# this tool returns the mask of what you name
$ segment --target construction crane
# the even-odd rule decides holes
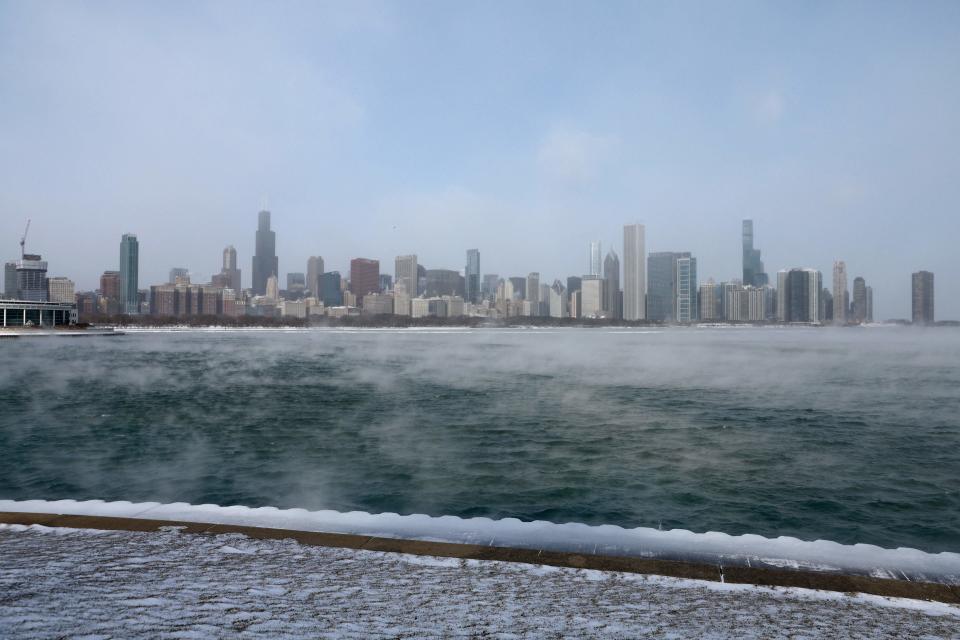
[[[20,241],[21,253],[21,259],[24,259],[25,253],[25,243],[28,232],[30,227],[31,219],[28,219],[24,233]]]

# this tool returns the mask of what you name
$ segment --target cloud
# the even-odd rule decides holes
[[[553,181],[570,184],[582,184],[593,180],[599,173],[603,165],[610,157],[616,146],[616,138],[597,135],[581,130],[564,127],[559,127],[551,130],[541,142],[537,152],[537,166],[544,176]]]

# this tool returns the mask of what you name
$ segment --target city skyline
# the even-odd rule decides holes
[[[948,3],[872,6],[867,21],[855,6],[659,6],[613,3],[602,13],[583,5],[470,6],[454,11],[424,7],[296,5],[282,15],[250,4],[225,10],[205,3],[159,8],[136,4],[3,3],[0,8],[0,135],[8,151],[0,160],[0,257],[12,260],[26,218],[34,218],[30,249],[50,259],[51,274],[75,277],[78,289],[92,289],[121,232],[134,231],[141,242],[141,282],[160,282],[172,265],[206,276],[216,273],[223,245],[235,245],[246,277],[255,250],[246,217],[259,201],[275,212],[281,272],[302,271],[308,257],[319,254],[342,273],[353,256],[372,256],[384,262],[415,251],[424,265],[461,269],[466,248],[481,249],[485,271],[511,274],[580,275],[586,243],[593,239],[620,250],[622,222],[641,219],[647,227],[647,251],[691,251],[701,274],[733,279],[741,270],[736,224],[754,218],[767,274],[802,264],[828,274],[838,258],[874,285],[883,317],[910,317],[910,282],[903,275],[923,268],[939,274],[943,317],[960,317],[960,268],[951,239],[960,235],[960,171],[954,154],[960,135],[960,6]]]
[[[685,323],[710,320],[804,322],[838,324],[883,321],[874,312],[874,289],[861,275],[854,278],[852,293],[847,288],[846,263],[841,260],[834,261],[831,282],[818,268],[792,267],[779,270],[775,287],[765,269],[760,249],[754,242],[753,220],[742,221],[742,279],[732,278],[715,285],[715,278],[698,279],[697,258],[689,252],[645,252],[645,225],[636,223],[623,226],[623,250],[629,261],[622,266],[615,250],[609,249],[602,265],[602,273],[594,274],[601,241],[589,241],[587,272],[581,278],[601,280],[598,300],[588,302],[589,308],[609,319],[640,319]],[[351,258],[346,281],[352,298],[337,303],[360,307],[366,293],[395,295],[393,278],[402,287],[395,293],[406,301],[418,297],[456,296],[462,303],[477,303],[481,281],[487,281],[485,299],[491,300],[504,294],[493,290],[497,274],[481,273],[479,249],[467,249],[467,265],[462,269],[427,269],[418,263],[416,254],[395,256],[395,276],[381,271],[379,259]],[[221,271],[202,283],[185,268],[171,267],[166,284],[179,284],[180,280],[195,287],[230,289],[238,301],[247,294],[280,301],[281,282],[275,232],[271,228],[271,211],[260,210],[257,215],[256,244],[259,255],[253,256],[255,278],[250,287],[242,287],[235,246],[229,245],[222,250]],[[139,296],[157,287],[138,288],[139,244],[136,234],[124,233],[121,240],[120,271],[106,270],[100,278],[101,313],[141,313]],[[505,298],[516,296],[528,303],[518,315],[549,316],[557,312],[551,308],[551,287],[536,271],[525,276],[506,277],[511,284]],[[326,271],[323,256],[309,256],[306,271],[287,271],[283,300],[302,299],[306,291],[326,304],[327,294],[321,276],[339,275],[339,270]],[[53,286],[62,298],[67,287],[75,292],[75,282],[66,276],[50,276],[41,255],[27,254],[21,241],[21,253],[38,264],[28,267],[41,269],[35,295],[53,297]],[[8,261],[5,268],[5,294],[9,297],[9,280],[20,280],[20,262]],[[803,288],[811,290],[800,305],[793,276],[802,273],[811,274]],[[104,278],[115,273],[120,294],[104,293]],[[911,276],[911,316],[916,319],[916,274]],[[642,311],[628,309],[630,298],[643,300]],[[222,300],[206,306],[220,315],[225,307]],[[566,297],[574,293],[571,283],[581,277],[567,276]],[[265,278],[264,291],[258,291],[257,277]],[[197,310],[186,302],[176,308]],[[90,291],[78,291],[77,302]],[[636,260],[634,256],[646,254],[646,260]],[[568,304],[580,307],[582,299]],[[359,281],[351,277],[358,268]],[[151,300],[150,314],[157,309]],[[626,281],[621,289],[621,273]],[[809,307],[797,313],[798,306]],[[707,301],[700,300],[706,290]],[[638,267],[639,273],[627,275]]]

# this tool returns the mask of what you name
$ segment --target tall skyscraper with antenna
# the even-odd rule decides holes
[[[276,254],[276,237],[275,232],[271,230],[271,213],[265,209],[258,213],[258,227],[255,240],[255,254],[252,260],[252,288],[254,295],[266,295],[268,277],[278,275],[278,258]]]
[[[760,250],[754,247],[754,232],[752,220],[746,219],[742,223],[743,280],[743,286],[749,286],[760,287],[769,283],[768,276],[765,272]]]

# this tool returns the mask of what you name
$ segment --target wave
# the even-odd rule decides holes
[[[737,566],[854,574],[956,585],[960,583],[960,553],[947,552],[931,553],[909,548],[890,549],[868,544],[845,545],[827,540],[806,541],[791,537],[768,538],[751,534],[735,536],[719,532],[696,533],[680,529],[624,528],[613,525],[592,526],[580,523],[527,522],[511,518],[496,520],[480,517],[466,519],[454,516],[402,515],[394,513],[315,511],[293,508],[198,505],[183,503],[79,501],[71,500],[0,500],[0,511],[13,512],[117,517],[223,524],[421,540],[617,556],[652,558]]]

